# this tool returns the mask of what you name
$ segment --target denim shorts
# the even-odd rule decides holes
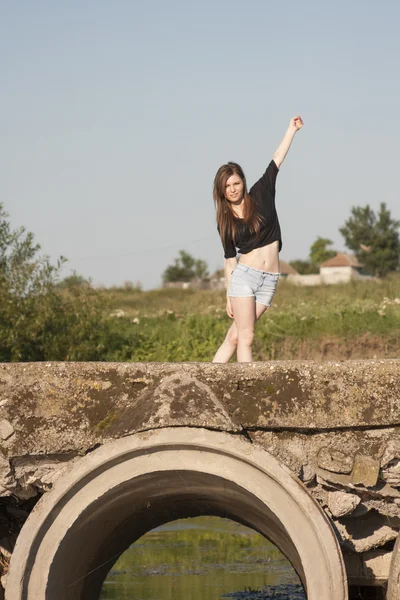
[[[266,306],[270,306],[276,289],[280,274],[261,271],[240,263],[238,263],[231,276],[228,287],[227,293],[228,297],[254,297],[255,301]]]

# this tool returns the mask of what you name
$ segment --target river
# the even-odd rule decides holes
[[[172,522],[148,533],[135,543],[123,554],[110,572],[103,586],[100,600],[270,600],[306,600],[298,578],[291,565],[274,545],[254,531],[228,520],[211,517],[200,517]]]

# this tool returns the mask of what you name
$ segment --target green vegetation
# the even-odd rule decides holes
[[[56,266],[51,265],[47,257],[39,255],[40,247],[34,243],[33,235],[22,229],[13,232],[0,203],[0,362],[56,360],[65,361],[210,361],[232,322],[225,313],[225,292],[166,289],[143,292],[138,285],[128,284],[121,288],[95,290],[88,281],[75,273],[60,283],[60,269],[65,259],[61,258]],[[254,360],[305,358],[354,358],[398,356],[400,347],[400,274],[393,274],[383,279],[312,288],[296,288],[281,279],[273,305],[257,325],[254,347]]]
[[[8,220],[8,216],[0,202],[0,362],[55,360],[104,360],[109,352],[121,347],[121,335],[117,335],[108,317],[108,300],[104,294],[93,289],[89,282],[83,281],[75,275],[63,286],[58,285],[60,269],[65,260],[61,257],[55,266],[50,264],[48,257],[39,255],[40,246],[34,243],[33,235],[23,228],[13,231]]]
[[[351,215],[339,231],[343,237],[346,247],[354,253],[366,274],[382,277],[400,270],[400,236],[399,232],[400,222],[393,219],[385,203],[381,203],[377,216],[369,205],[362,207],[352,207]],[[289,264],[300,274],[305,275],[319,272],[319,265],[329,259],[334,257],[336,252],[328,248],[333,242],[327,238],[318,237],[311,247],[308,260],[299,259],[290,261]]]
[[[319,266],[316,265],[307,260],[300,259],[296,259],[288,262],[290,266],[291,265],[300,275],[319,274]]]
[[[336,251],[328,248],[328,246],[332,246],[333,242],[327,238],[318,237],[316,241],[311,246],[309,255],[311,264],[317,265],[318,266],[336,255]]]
[[[332,250],[328,248],[333,242],[327,238],[318,237],[315,242],[311,245],[309,253],[309,260],[296,259],[289,262],[289,263],[298,273],[303,275],[319,273],[321,264],[336,255],[336,251]]]
[[[294,287],[281,278],[272,306],[257,324],[254,347],[255,360],[302,358],[360,358],[378,356],[397,357],[400,349],[400,275],[394,275],[383,280],[356,282],[342,285],[300,288]],[[136,341],[128,360],[139,361],[209,361],[222,341],[231,322],[224,310],[225,291],[163,290],[131,293],[115,289],[110,300],[119,311],[118,326],[123,326],[126,337]]]
[[[386,207],[386,203],[381,203],[379,212],[376,216],[369,205],[362,207],[352,207],[351,216],[340,230],[340,232],[344,238],[346,246],[353,251],[366,272],[373,275],[384,276],[391,272],[398,270],[400,266],[400,238],[399,234],[400,222],[392,219],[390,212]]]
[[[183,250],[179,250],[179,257],[175,259],[174,264],[168,266],[162,276],[164,282],[175,282],[179,281],[188,282],[197,278],[205,278],[208,274],[208,270],[207,263],[203,260],[193,258],[190,254]]]

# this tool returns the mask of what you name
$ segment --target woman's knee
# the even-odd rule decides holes
[[[227,333],[227,338],[230,344],[237,346],[238,340],[238,336],[237,329],[235,324],[233,324],[229,329]]]
[[[254,338],[254,329],[245,329],[243,330],[239,330],[238,333],[238,343],[248,346],[251,346],[253,342]]]

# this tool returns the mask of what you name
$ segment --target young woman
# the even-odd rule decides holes
[[[251,362],[255,323],[270,305],[279,279],[279,252],[282,246],[280,227],[275,205],[275,184],[278,171],[289,149],[295,134],[304,125],[300,115],[290,119],[290,124],[282,140],[264,174],[248,191],[244,174],[240,166],[236,163],[230,162],[220,167],[215,177],[213,194],[216,207],[217,224],[224,250],[225,263],[224,267],[227,292],[227,302],[226,309],[228,316],[234,320],[222,344],[214,356],[213,362],[224,363],[228,362],[236,350],[238,362]],[[238,263],[236,257],[236,248],[239,249],[240,258]]]

